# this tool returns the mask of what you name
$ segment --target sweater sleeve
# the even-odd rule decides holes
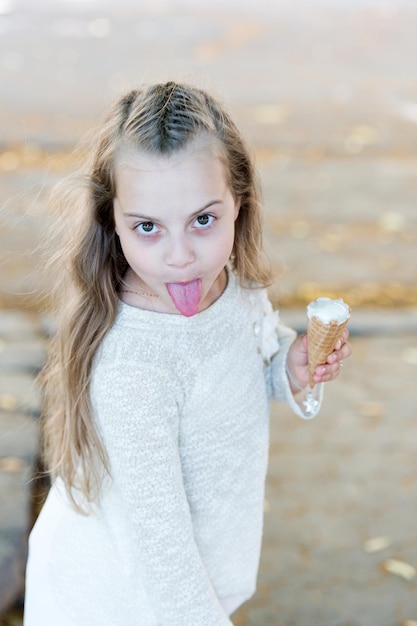
[[[280,322],[278,311],[274,311],[265,290],[259,290],[258,294],[260,306],[260,316],[259,331],[260,351],[267,366],[267,377],[272,397],[278,401],[287,401],[292,410],[300,417],[307,419],[313,418],[320,409],[323,396],[323,384],[315,385],[314,389],[310,391],[308,387],[293,396],[286,371],[288,351],[291,345],[297,337],[297,333]]]
[[[295,339],[297,335],[295,331],[278,322],[276,330],[278,339],[279,350],[272,358],[269,367],[269,372],[272,395],[277,401],[287,401],[292,410],[300,417],[304,419],[310,419],[316,416],[321,407],[323,396],[323,384],[317,384],[313,389],[309,400],[306,395],[309,391],[308,387],[293,396],[286,371],[286,365],[289,348]]]
[[[139,366],[136,362],[110,367],[107,375],[94,384],[93,402],[99,427],[109,459],[112,479],[122,496],[121,507],[130,525],[133,541],[131,548],[159,624],[163,626],[231,626],[212,585],[195,541],[189,507],[184,487],[178,443],[178,428],[180,399],[178,388],[171,375],[146,365]]]

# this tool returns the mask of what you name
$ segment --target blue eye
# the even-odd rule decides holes
[[[201,214],[203,215],[199,215],[196,219],[196,224],[198,228],[205,228],[210,227],[213,223],[215,219],[213,215],[207,214]]]
[[[137,229],[141,235],[151,235],[156,233],[157,232],[157,228],[155,224],[150,221],[146,221],[148,222],[143,222],[137,225]]]

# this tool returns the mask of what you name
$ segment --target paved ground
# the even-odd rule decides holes
[[[0,511],[0,618],[6,607],[13,603],[21,590],[26,554],[26,534],[32,522],[33,508],[32,502],[33,482],[32,478],[37,455],[38,439],[39,394],[34,383],[34,378],[43,360],[44,346],[40,325],[36,317],[17,311],[0,311],[0,491],[2,504]]]
[[[274,408],[272,418],[272,442],[267,494],[269,509],[266,515],[264,549],[257,596],[245,606],[235,620],[236,625],[302,626],[391,626],[417,623],[417,576],[417,534],[416,529],[417,493],[415,480],[417,443],[417,410],[414,383],[417,371],[417,342],[415,333],[353,339],[355,359],[348,363],[339,382],[327,386],[323,411],[315,421],[305,423],[294,418],[287,409]],[[389,572],[393,560],[399,560],[397,574]]]
[[[273,290],[287,323],[303,330],[305,302],[323,292],[342,294],[353,307],[354,357],[347,363],[341,380],[328,387],[322,415],[309,424],[291,416],[285,407],[274,407],[264,546],[257,595],[235,615],[236,626],[415,626],[417,622],[416,452],[417,292],[415,251],[417,238],[415,141],[417,116],[417,85],[415,78],[417,11],[413,1],[342,0],[222,1],[121,2],[0,0],[0,309],[0,495],[6,506],[0,509],[0,610],[18,589],[28,515],[28,474],[37,447],[34,420],[40,405],[31,383],[44,353],[39,311],[39,291],[43,281],[41,247],[43,236],[54,220],[46,204],[49,190],[72,166],[70,150],[119,91],[141,82],[169,78],[186,79],[214,90],[226,101],[256,153],[264,189],[266,238],[269,253],[280,275]],[[3,619],[18,625],[19,611]]]

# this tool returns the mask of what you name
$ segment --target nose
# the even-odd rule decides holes
[[[166,253],[166,264],[172,267],[182,268],[187,266],[195,261],[195,253],[190,241],[188,240],[186,236],[178,236],[170,239],[169,246]]]

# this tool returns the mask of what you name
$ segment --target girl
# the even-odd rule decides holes
[[[300,417],[312,417],[297,393],[309,383],[306,341],[280,324],[264,290],[271,276],[261,260],[260,208],[253,165],[236,127],[221,106],[204,91],[171,82],[131,92],[116,103],[98,137],[89,168],[87,197],[79,202],[80,211],[68,223],[69,243],[60,253],[66,262],[59,317],[59,330],[42,378],[45,395],[44,436],[46,456],[53,482],[50,493],[30,537],[24,626],[231,626],[230,615],[254,593],[260,552],[264,488],[268,449],[268,410],[270,398],[286,399]],[[333,380],[351,351],[346,332],[336,349],[316,371],[316,383]],[[322,385],[314,387],[320,397]]]

